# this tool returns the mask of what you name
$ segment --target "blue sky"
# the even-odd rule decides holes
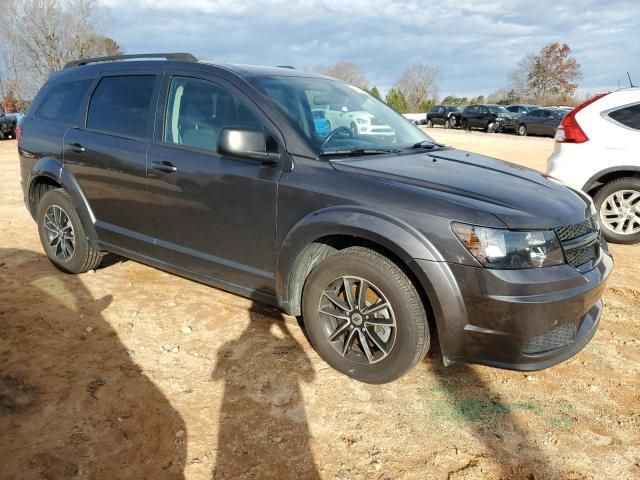
[[[582,1],[564,2],[556,0],[494,0],[490,1],[444,0],[437,1],[353,0],[337,2],[317,0],[284,1],[176,0],[98,0],[109,12],[110,20],[105,32],[119,42],[128,53],[160,51],[186,51],[213,61],[273,65],[292,65],[302,69],[343,60],[352,61],[360,65],[371,84],[385,90],[392,86],[404,67],[414,63],[437,65],[441,71],[440,95],[486,95],[506,85],[508,74],[526,52],[535,52],[548,42],[568,42],[582,68],[581,92],[593,92],[617,88],[619,81],[625,83],[628,69],[636,84],[640,84],[640,7],[637,0]]]

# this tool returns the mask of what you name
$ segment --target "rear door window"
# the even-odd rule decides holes
[[[157,76],[151,75],[106,76],[101,80],[91,98],[87,120],[87,128],[107,133],[137,138],[146,138],[150,136],[154,113],[152,100]]]
[[[636,130],[640,130],[640,104],[636,104],[615,110],[609,113],[609,117],[621,124],[625,126]]]
[[[47,120],[70,124],[74,124],[78,114],[78,110],[86,93],[92,82],[91,79],[78,80],[62,83],[55,85],[46,93],[44,98],[34,113],[34,117]]]

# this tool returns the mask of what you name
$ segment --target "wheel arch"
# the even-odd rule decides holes
[[[326,209],[312,214],[304,218],[293,227],[285,237],[276,262],[276,292],[280,306],[289,314],[296,315],[301,314],[301,298],[305,280],[313,268],[326,257],[342,249],[353,246],[363,246],[376,251],[391,259],[409,276],[425,302],[425,306],[429,308],[430,303],[412,259],[442,260],[440,254],[426,238],[410,226],[375,212],[362,209],[358,207],[339,207]]]
[[[635,177],[640,178],[640,166],[621,166],[608,168],[598,172],[591,177],[585,183],[582,190],[592,196],[594,196],[601,187],[612,180],[628,177]]]
[[[95,218],[82,189],[75,178],[68,169],[65,169],[59,160],[51,158],[42,158],[34,166],[29,181],[28,192],[29,210],[34,219],[37,211],[37,206],[44,195],[47,191],[53,188],[62,188],[69,195],[81,221],[90,243],[93,248],[97,248],[97,236],[95,228]]]

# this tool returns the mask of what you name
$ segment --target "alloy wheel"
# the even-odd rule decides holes
[[[343,276],[334,280],[323,290],[318,307],[323,331],[332,347],[343,357],[357,364],[366,365],[376,363],[387,357],[393,348],[397,334],[396,320],[391,303],[379,288],[364,278],[349,276]]]
[[[72,258],[75,251],[75,233],[71,222],[66,212],[60,207],[56,205],[52,205],[46,210],[44,218],[44,225],[47,242],[56,257],[66,262]]]
[[[621,235],[631,235],[640,232],[640,191],[632,190],[621,190],[611,194],[605,199],[600,208],[600,217],[602,225],[612,232]]]

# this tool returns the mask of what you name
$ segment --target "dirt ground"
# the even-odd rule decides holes
[[[284,316],[272,308],[129,261],[117,262],[81,276],[60,274],[44,257],[35,226],[23,205],[15,141],[2,141],[0,153],[0,479],[212,479],[250,478],[397,479],[621,479],[640,478],[640,246],[611,246],[617,264],[605,296],[606,308],[599,332],[586,349],[571,360],[546,371],[526,374],[475,366],[445,367],[434,353],[409,374],[392,384],[373,386],[352,381],[329,368],[312,350],[295,318]],[[432,136],[445,143],[542,169],[553,144],[551,139],[431,129]]]

